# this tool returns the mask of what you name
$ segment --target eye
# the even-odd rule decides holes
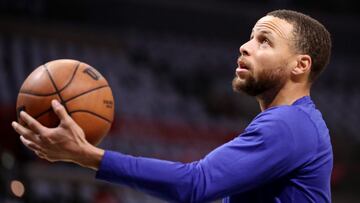
[[[267,44],[270,44],[270,40],[264,36],[259,36],[259,39],[258,39],[261,44],[265,44],[263,43]]]
[[[270,44],[270,43],[269,39],[265,38],[264,38],[261,43],[263,43]]]
[[[267,37],[263,36],[259,36],[258,40],[260,44],[261,45],[265,45],[270,46],[271,44],[271,42]]]

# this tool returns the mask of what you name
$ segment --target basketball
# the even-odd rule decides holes
[[[18,95],[16,107],[19,122],[23,123],[19,118],[20,111],[25,111],[45,126],[51,128],[58,126],[60,122],[57,116],[53,111],[50,103],[54,99],[58,100],[65,108],[68,113],[73,119],[84,131],[87,141],[94,145],[98,145],[108,132],[112,123],[114,115],[114,101],[111,89],[106,80],[96,69],[85,63],[75,60],[65,59],[51,61],[38,67],[26,78],[21,87]]]

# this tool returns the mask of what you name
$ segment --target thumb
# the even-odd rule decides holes
[[[66,120],[69,116],[66,110],[63,105],[60,104],[58,100],[52,100],[51,105],[52,103],[52,107],[55,113],[61,121]]]

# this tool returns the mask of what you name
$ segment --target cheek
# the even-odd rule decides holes
[[[272,66],[276,65],[280,57],[272,52],[267,52],[263,51],[265,52],[258,52],[256,59],[258,63],[258,65],[263,67]]]
[[[264,69],[268,70],[269,69],[274,69],[278,67],[283,67],[286,62],[285,58],[284,60],[284,55],[279,54],[279,52],[276,53],[271,51],[261,51],[260,53],[259,51],[255,57],[255,64],[254,64],[258,70]]]
[[[256,76],[262,72],[272,69],[278,66],[275,57],[268,54],[259,54],[255,59],[253,65],[254,65],[254,69],[253,74],[256,79],[258,77]]]

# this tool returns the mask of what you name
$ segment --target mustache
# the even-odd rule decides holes
[[[243,56],[239,56],[237,60],[237,63],[238,67],[243,68],[241,69],[246,69],[250,70],[251,69],[251,65]]]

